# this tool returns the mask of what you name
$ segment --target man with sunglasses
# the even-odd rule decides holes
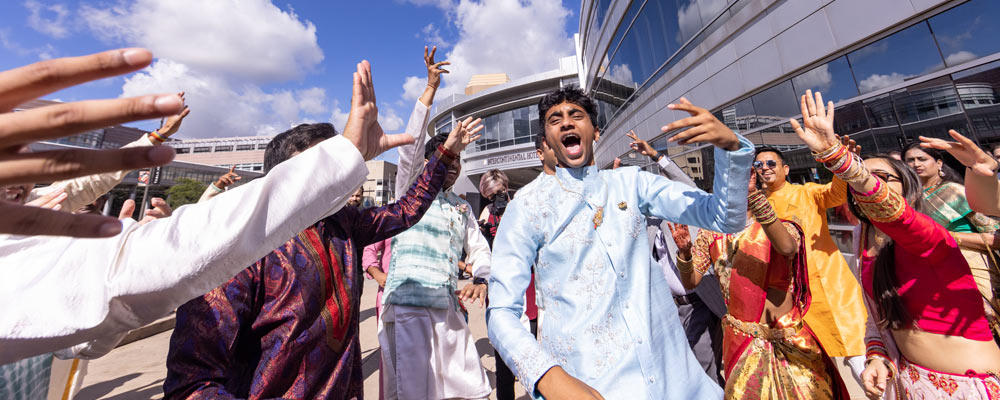
[[[785,182],[790,169],[780,150],[772,147],[761,147],[757,150],[753,167],[769,201],[773,206],[779,218],[796,218],[800,223],[807,242],[806,246],[810,288],[813,300],[805,318],[806,323],[812,328],[823,347],[831,357],[846,357],[863,355],[865,351],[864,340],[866,314],[857,282],[829,232],[826,210],[846,204],[847,187],[845,182],[836,177],[828,184],[807,183],[802,185]]]

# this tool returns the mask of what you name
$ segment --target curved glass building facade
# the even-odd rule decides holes
[[[946,137],[949,128],[965,133],[983,146],[1000,142],[1000,40],[1000,0],[583,0],[578,41],[582,87],[602,103],[599,120],[603,135],[595,150],[598,165],[609,166],[617,156],[627,164],[651,166],[649,160],[632,152],[624,133],[632,130],[671,157],[705,190],[711,190],[713,175],[713,151],[708,146],[669,146],[660,127],[688,115],[665,108],[682,97],[712,111],[720,120],[756,144],[780,148],[792,170],[789,180],[827,182],[831,176],[816,164],[787,121],[800,116],[798,97],[807,89],[821,92],[836,104],[836,132],[850,136],[861,144],[865,153],[898,151],[921,136]],[[849,249],[849,228],[841,211],[830,210],[830,222],[843,251]]]
[[[682,97],[711,110],[722,121],[757,144],[778,147],[786,152],[795,182],[825,179],[786,121],[799,115],[798,96],[808,89],[822,91],[826,99],[835,101],[837,133],[852,135],[868,153],[898,150],[919,136],[946,137],[948,129],[960,130],[984,145],[1000,141],[1000,43],[994,39],[1000,32],[1000,2],[993,0],[942,1],[926,0],[727,0],[583,0],[581,14],[579,48],[583,71],[580,78],[587,92],[603,101],[600,118],[604,133],[596,151],[599,165],[610,165],[615,157],[644,162],[631,154],[624,133],[633,130],[665,151],[705,189],[711,188],[711,151],[703,146],[668,146],[660,127],[685,116],[664,107]]]

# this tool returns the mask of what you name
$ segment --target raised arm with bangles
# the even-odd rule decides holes
[[[833,118],[833,103],[824,108],[821,95],[808,93],[802,98],[804,125],[791,121],[798,135],[812,151],[815,159],[850,185],[850,207],[862,222],[861,248],[857,252],[860,258],[862,284],[870,317],[866,336],[868,361],[862,377],[866,394],[871,398],[910,395],[937,398],[956,390],[974,394],[973,398],[991,398],[999,391],[1000,351],[991,334],[985,312],[983,299],[979,294],[967,263],[953,238],[946,229],[922,213],[922,190],[916,174],[899,161],[880,155],[871,156],[864,160],[845,149],[831,129],[824,129],[814,121],[818,118]],[[934,383],[940,380],[948,380],[949,389]],[[906,379],[897,379],[901,373]]]

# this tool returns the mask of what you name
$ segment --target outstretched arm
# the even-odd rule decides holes
[[[648,173],[637,173],[637,184],[641,211],[646,215],[658,217],[665,220],[725,233],[741,232],[745,225],[747,205],[747,192],[746,171],[750,170],[754,146],[747,138],[737,135],[705,109],[693,105],[682,98],[680,104],[671,104],[670,108],[688,112],[691,116],[662,127],[664,133],[687,128],[669,139],[680,144],[709,143],[715,145],[715,175],[712,194]]]
[[[974,211],[993,216],[1000,216],[1000,181],[997,177],[997,172],[1000,168],[1000,163],[981,149],[971,140],[954,130],[949,130],[950,135],[955,141],[947,141],[935,138],[920,137],[922,147],[943,150],[948,152],[966,166],[965,183],[967,201]]]
[[[456,125],[446,141],[427,162],[419,180],[412,185],[406,195],[400,198],[395,202],[381,207],[362,210],[359,217],[354,220],[354,237],[362,247],[396,235],[414,225],[420,220],[440,191],[448,172],[448,167],[467,145],[479,138],[478,133],[482,130],[481,119],[472,120],[469,118]]]
[[[123,180],[132,170],[122,170],[113,172],[91,175],[54,182],[49,186],[32,190],[28,197],[29,201],[61,188],[67,195],[67,198],[63,201],[61,209],[68,212],[75,212],[82,207],[93,202],[111,190]],[[190,113],[190,109],[185,106],[181,112],[166,119],[162,127],[122,147],[129,148],[160,145],[164,142],[158,138],[165,139],[176,133],[185,117]],[[184,92],[178,94],[182,101],[184,100]]]
[[[808,91],[800,100],[804,122],[800,125],[794,118],[791,123],[797,134],[812,151],[816,160],[848,183],[861,210],[876,227],[909,252],[935,262],[944,258],[952,251],[957,251],[957,244],[944,228],[929,217],[913,210],[900,194],[888,188],[887,184],[870,173],[859,156],[848,149],[833,131],[834,108],[832,101],[825,107],[821,94]]]
[[[440,67],[451,63],[446,62],[434,63],[434,55],[436,48],[429,53],[425,46],[424,60],[427,71],[427,86],[418,101],[415,105],[406,128],[406,133],[414,138],[414,144],[398,148],[399,162],[394,190],[397,196],[401,195],[412,185],[419,175],[424,161],[424,144],[428,135],[427,128],[430,108],[437,89],[440,84],[440,74],[449,72]]]

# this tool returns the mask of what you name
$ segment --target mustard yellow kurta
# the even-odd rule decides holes
[[[824,185],[812,183],[801,185],[787,183],[777,191],[769,194],[768,198],[780,219],[791,219],[795,217],[800,223],[806,240],[807,258],[812,302],[804,319],[816,335],[824,349],[830,357],[839,357],[861,355],[865,353],[864,337],[867,314],[862,299],[860,286],[845,261],[829,232],[826,209],[845,204],[847,195],[847,184],[838,178],[832,182]]]

